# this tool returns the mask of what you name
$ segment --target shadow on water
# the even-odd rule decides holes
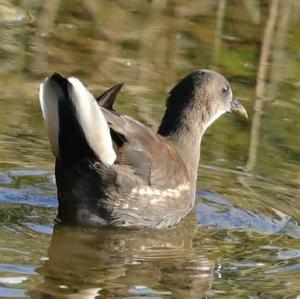
[[[200,198],[193,213],[177,226],[166,230],[133,230],[109,228],[95,229],[87,229],[55,225],[47,254],[34,271],[44,280],[26,293],[31,298],[58,298],[64,296],[68,298],[94,298],[98,296],[108,298],[182,298],[203,298],[210,295],[223,297],[222,280],[230,280],[237,275],[256,282],[258,289],[252,288],[237,291],[241,296],[249,292],[264,292],[265,286],[259,282],[267,275],[275,287],[283,274],[299,268],[293,263],[300,255],[299,249],[285,249],[284,245],[288,240],[289,230],[299,232],[299,227],[283,219],[277,221],[235,208],[219,195],[200,191]],[[283,248],[274,245],[281,244]],[[292,279],[291,286],[295,283]]]
[[[57,297],[61,294],[71,298],[94,298],[98,295],[108,298],[117,298],[121,297],[132,298],[163,298],[171,296],[173,298],[201,298],[210,287],[214,275],[215,261],[207,259],[206,254],[194,253],[193,240],[197,231],[195,222],[191,219],[187,219],[177,227],[162,231],[140,230],[122,230],[106,228],[100,229],[84,229],[68,227],[55,226],[48,253],[47,261],[37,268],[36,272],[44,277],[44,282],[39,285],[29,292],[31,298],[49,298],[48,296]]]

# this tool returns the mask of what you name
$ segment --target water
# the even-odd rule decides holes
[[[300,80],[300,6],[298,1],[289,0],[255,1],[133,1],[28,1],[0,1],[0,199],[0,298],[245,298],[299,298],[300,294],[300,149]],[[108,87],[120,82],[126,83],[117,104],[117,110],[132,116],[154,127],[158,125],[164,110],[164,100],[169,89],[183,76],[196,68],[212,68],[224,74],[231,82],[235,95],[241,98],[249,113],[249,122],[228,114],[211,127],[204,138],[199,176],[196,206],[192,213],[178,226],[164,231],[72,228],[53,225],[57,209],[53,164],[37,98],[38,86],[42,79],[55,71],[79,77],[97,95]]]

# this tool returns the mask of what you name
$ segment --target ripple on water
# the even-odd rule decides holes
[[[36,273],[33,266],[28,266],[12,264],[2,264],[4,263],[0,264],[0,270],[1,272],[12,273],[25,274],[32,275],[36,274]]]
[[[277,254],[277,259],[280,260],[288,260],[298,258],[300,257],[300,249],[289,249],[287,250],[280,250]]]
[[[35,273],[34,268],[35,267],[12,264],[5,264],[1,263],[0,266],[0,270],[1,276],[5,276],[0,278],[0,298],[19,298],[26,297],[25,289],[23,291],[24,284],[28,279],[31,275],[36,275],[36,271]],[[25,276],[14,276],[17,274],[27,275]]]
[[[27,277],[23,277],[25,276],[21,277],[0,277],[0,285],[14,285],[24,283],[27,279]]]
[[[11,184],[13,181],[13,179],[7,175],[3,173],[0,172],[0,184]]]
[[[12,288],[8,288],[0,287],[0,298],[15,298],[13,299],[20,298],[25,298],[26,296],[26,291],[21,289]]]
[[[268,234],[281,233],[291,236],[295,238],[300,238],[300,228],[296,222],[289,216],[281,212],[278,215],[278,219],[273,219],[264,215],[256,214],[256,213],[234,207],[229,201],[228,202],[225,198],[218,194],[205,191],[201,191],[197,193],[198,195],[198,200],[196,203],[196,215],[198,224],[203,227],[212,227],[222,229],[239,230],[254,231]]]
[[[22,204],[39,207],[52,208],[57,208],[57,200],[55,195],[45,195],[40,189],[32,187],[27,187],[18,189],[8,188],[0,188],[0,203],[15,204]]]
[[[134,286],[128,290],[129,294],[132,294],[138,296],[136,297],[126,297],[129,298],[140,298],[141,296],[145,298],[161,298],[161,296],[172,296],[172,292],[170,291],[155,290],[155,289],[142,285],[138,285]]]
[[[54,224],[50,223],[46,225],[34,223],[24,223],[25,226],[34,231],[41,234],[46,234],[51,235],[53,231],[53,225]]]
[[[47,171],[38,169],[11,169],[8,174],[0,173],[0,204],[22,204],[39,207],[52,208],[57,208],[57,200],[55,194],[55,183],[54,176]]]

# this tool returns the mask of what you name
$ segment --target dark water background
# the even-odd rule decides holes
[[[187,1],[164,0],[98,1],[20,0],[16,1],[0,0],[0,298],[160,298],[300,298],[300,165],[300,2],[295,0]],[[164,100],[168,91],[181,77],[198,68],[212,68],[224,74],[231,82],[235,95],[242,98],[250,116],[248,121],[227,115],[211,127],[204,138],[199,175],[196,207],[189,217],[177,227],[163,231],[92,229],[53,227],[57,207],[53,164],[37,98],[38,87],[43,78],[55,71],[78,77],[97,95],[106,88],[120,82],[126,83],[117,104],[117,110],[132,116],[154,127],[158,125],[164,110]]]

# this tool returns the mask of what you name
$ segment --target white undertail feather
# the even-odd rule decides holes
[[[89,145],[93,150],[96,155],[102,162],[112,165],[116,159],[116,155],[113,148],[112,139],[110,134],[110,130],[106,120],[98,104],[93,96],[86,88],[77,78],[72,77],[67,79],[71,84],[73,88],[69,88],[69,94],[71,98],[76,109],[77,115],[78,120],[80,125],[84,132],[86,138]]]
[[[114,151],[112,141],[108,124],[103,114],[94,97],[78,79],[70,77],[68,80],[70,84],[68,92],[71,99],[76,110],[76,117],[84,133],[86,139],[89,145],[99,159],[106,164],[112,165],[116,159],[116,155]],[[64,100],[64,96],[62,91],[57,82],[46,79],[43,84],[40,85],[40,90],[39,97],[44,119],[47,127],[50,144],[53,153],[57,158],[59,155],[59,142],[58,138],[59,134],[59,121],[58,100]]]
[[[58,139],[59,127],[58,104],[57,100],[59,97],[59,92],[62,96],[62,92],[59,87],[57,83],[53,82],[52,83],[47,77],[44,82],[45,83],[40,84],[39,94],[39,98],[42,111],[48,133],[48,136],[52,152],[57,158],[59,154],[59,143]]]

